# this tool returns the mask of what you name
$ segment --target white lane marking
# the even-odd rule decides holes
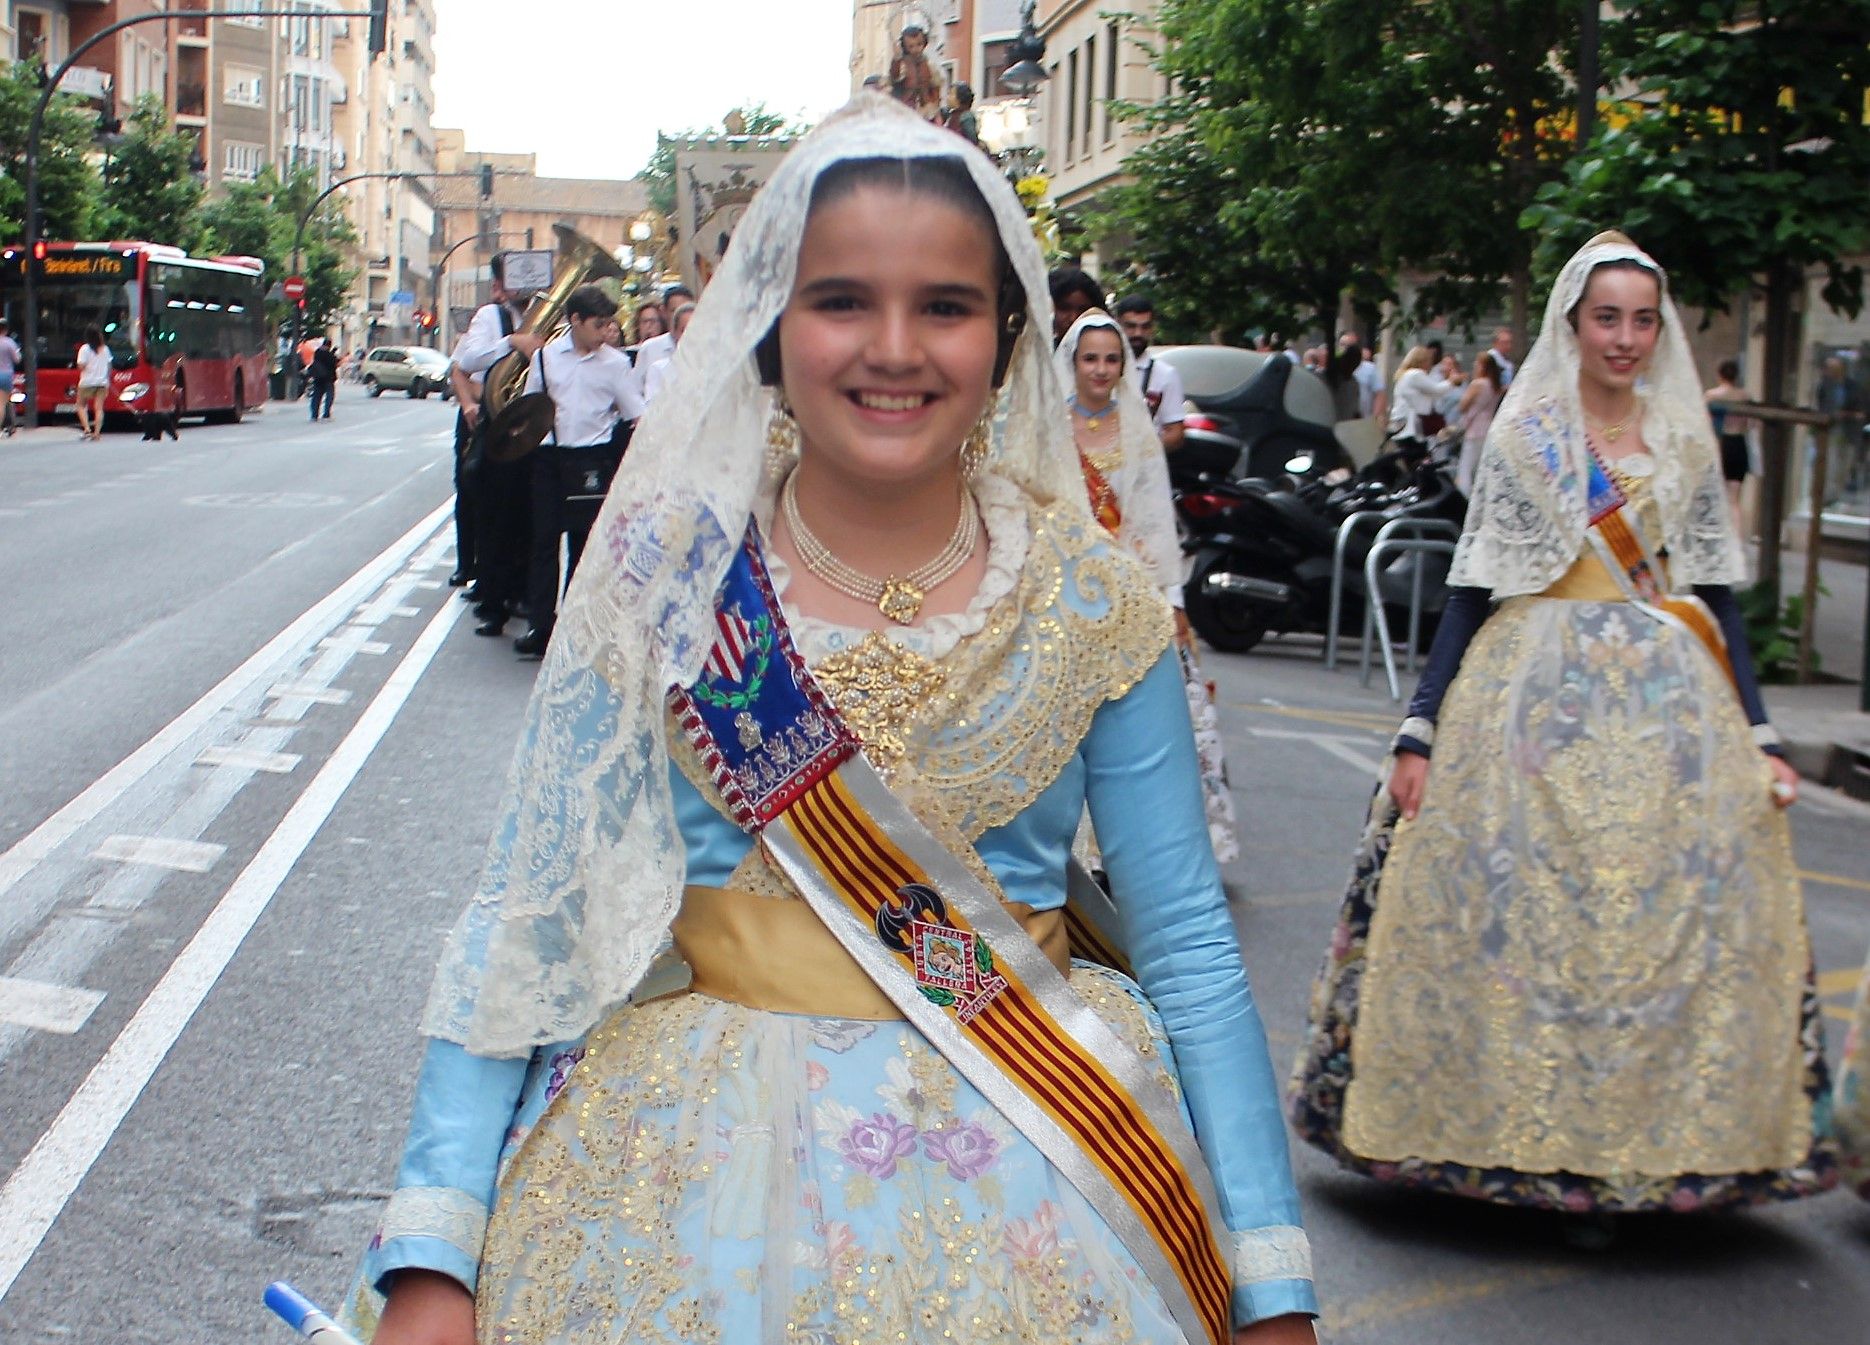
[[[318,648],[332,650],[346,650],[350,652],[371,655],[382,655],[389,652],[390,646],[386,643],[362,638],[371,629],[349,625],[338,636],[326,637],[318,642]]]
[[[317,630],[326,629],[400,566],[450,514],[453,499],[447,500],[298,618],[177,717],[0,856],[0,897],[74,834],[132,788],[178,746],[255,683],[277,674],[276,665]]]
[[[225,846],[210,843],[155,836],[138,836],[120,834],[107,837],[95,851],[95,858],[198,873],[206,873],[225,851]]]
[[[104,992],[61,986],[16,977],[0,977],[0,1022],[65,1035],[73,1034],[82,1028],[96,1007],[106,998]]]
[[[272,752],[237,746],[214,746],[203,749],[195,759],[196,766],[227,767],[272,773],[287,773],[294,769],[302,759],[300,755],[281,752]]]
[[[300,699],[323,704],[339,705],[348,702],[351,697],[351,691],[298,683],[280,683],[271,688],[266,694],[269,699]]]
[[[461,603],[443,605],[355,724],[118,1036],[0,1190],[0,1302],[5,1297],[78,1186],[86,1176],[278,890],[386,734],[464,609]]]
[[[1371,774],[1377,773],[1381,768],[1380,761],[1357,748],[1367,745],[1367,739],[1345,735],[1285,730],[1254,726],[1247,726],[1246,731],[1256,737],[1306,742],[1335,757]]]

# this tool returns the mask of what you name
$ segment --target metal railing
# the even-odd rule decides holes
[[[1360,667],[1360,682],[1367,687],[1371,668],[1370,652],[1373,634],[1382,656],[1391,701],[1400,701],[1401,691],[1386,607],[1379,587],[1383,563],[1393,555],[1404,553],[1453,555],[1461,528],[1448,520],[1406,517],[1390,520],[1379,531],[1364,559],[1365,609]],[[1420,639],[1425,568],[1419,558],[1412,571],[1406,648],[1407,670],[1413,673]]]

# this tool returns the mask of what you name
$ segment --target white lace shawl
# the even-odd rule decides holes
[[[1586,535],[1587,451],[1579,393],[1580,347],[1569,319],[1595,266],[1624,259],[1651,269],[1661,286],[1662,330],[1653,356],[1638,385],[1644,439],[1656,463],[1653,490],[1661,517],[1671,585],[1680,591],[1696,584],[1734,584],[1745,579],[1744,556],[1727,507],[1713,432],[1679,314],[1668,295],[1666,275],[1653,259],[1620,234],[1600,234],[1569,260],[1551,294],[1538,338],[1502,401],[1482,450],[1449,583],[1489,588],[1498,597],[1541,593],[1565,573],[1578,556]]]
[[[863,95],[795,147],[751,206],[671,362],[668,381],[639,426],[576,572],[534,692],[479,886],[448,941],[424,1016],[423,1031],[488,1056],[521,1055],[542,1044],[578,1038],[629,995],[663,945],[685,883],[685,853],[673,816],[665,735],[665,692],[697,677],[714,633],[713,597],[743,536],[761,485],[766,426],[774,396],[759,384],[752,351],[790,299],[813,186],[829,166],[852,159],[947,157],[963,163],[989,206],[1027,297],[1027,321],[1002,390],[989,468],[1040,503],[1089,510],[1048,349],[1052,319],[1045,267],[1025,212],[992,159],[880,95]]]
[[[1118,502],[1122,516],[1117,539],[1124,549],[1139,557],[1149,569],[1156,584],[1177,607],[1182,581],[1182,556],[1165,453],[1151,413],[1132,376],[1132,358],[1129,344],[1117,322],[1106,312],[1093,309],[1076,320],[1060,342],[1052,358],[1067,401],[1075,390],[1075,360],[1082,333],[1098,326],[1116,333],[1124,364],[1112,397],[1118,411],[1118,464],[1104,475]]]

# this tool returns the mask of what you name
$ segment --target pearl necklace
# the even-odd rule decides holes
[[[976,509],[964,490],[960,514],[955,531],[942,551],[931,561],[904,576],[890,575],[881,580],[858,571],[842,562],[806,526],[797,507],[796,473],[788,477],[780,495],[782,512],[800,559],[808,571],[834,590],[857,600],[874,604],[885,617],[901,626],[913,623],[928,593],[956,574],[964,566],[976,547],[980,526]]]

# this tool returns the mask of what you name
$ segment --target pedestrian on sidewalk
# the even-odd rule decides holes
[[[1475,472],[1481,452],[1503,394],[1500,367],[1491,351],[1483,351],[1475,359],[1469,384],[1462,392],[1457,411],[1462,433],[1461,448],[1457,466],[1456,483],[1463,495],[1471,494]]]
[[[77,349],[75,360],[78,376],[75,396],[78,421],[82,439],[95,440],[101,437],[112,362],[112,356],[99,327],[93,324],[87,327],[82,344]]]
[[[13,400],[13,392],[18,368],[22,358],[20,347],[11,337],[8,322],[0,317],[0,424],[6,437],[11,437],[17,432]]]
[[[1729,358],[1718,365],[1718,382],[1705,393],[1719,450],[1722,472],[1736,531],[1743,535],[1741,505],[1743,486],[1750,469],[1751,455],[1748,437],[1754,426],[1752,418],[1732,412],[1728,406],[1751,401],[1749,395],[1739,386],[1740,370],[1738,361]]]
[[[543,665],[482,882],[442,956],[401,1171],[364,1265],[372,1289],[348,1314],[377,1345],[595,1341],[985,1340],[1012,1345],[1182,1341],[1309,1345],[1315,1296],[1264,1038],[1203,826],[1194,756],[1160,593],[1090,516],[1052,369],[1043,261],[1012,187],[985,156],[891,101],[864,96],[795,146],[752,204],[610,494]],[[1102,832],[1137,980],[1068,957],[1065,850],[1087,804]],[[644,979],[671,940],[693,973],[681,990]]]
[[[1482,454],[1441,627],[1370,812],[1293,1081],[1290,1115],[1301,1136],[1351,1169],[1390,1183],[1584,1216],[1719,1208],[1812,1195],[1837,1181],[1826,1121],[1829,1091],[1802,899],[1784,812],[1798,785],[1763,709],[1733,588],[1746,572],[1722,488],[1717,450],[1683,327],[1657,264],[1620,233],[1597,236],[1560,273],[1539,336],[1497,414]],[[1601,1221],[1573,1231],[1600,1239]]]

